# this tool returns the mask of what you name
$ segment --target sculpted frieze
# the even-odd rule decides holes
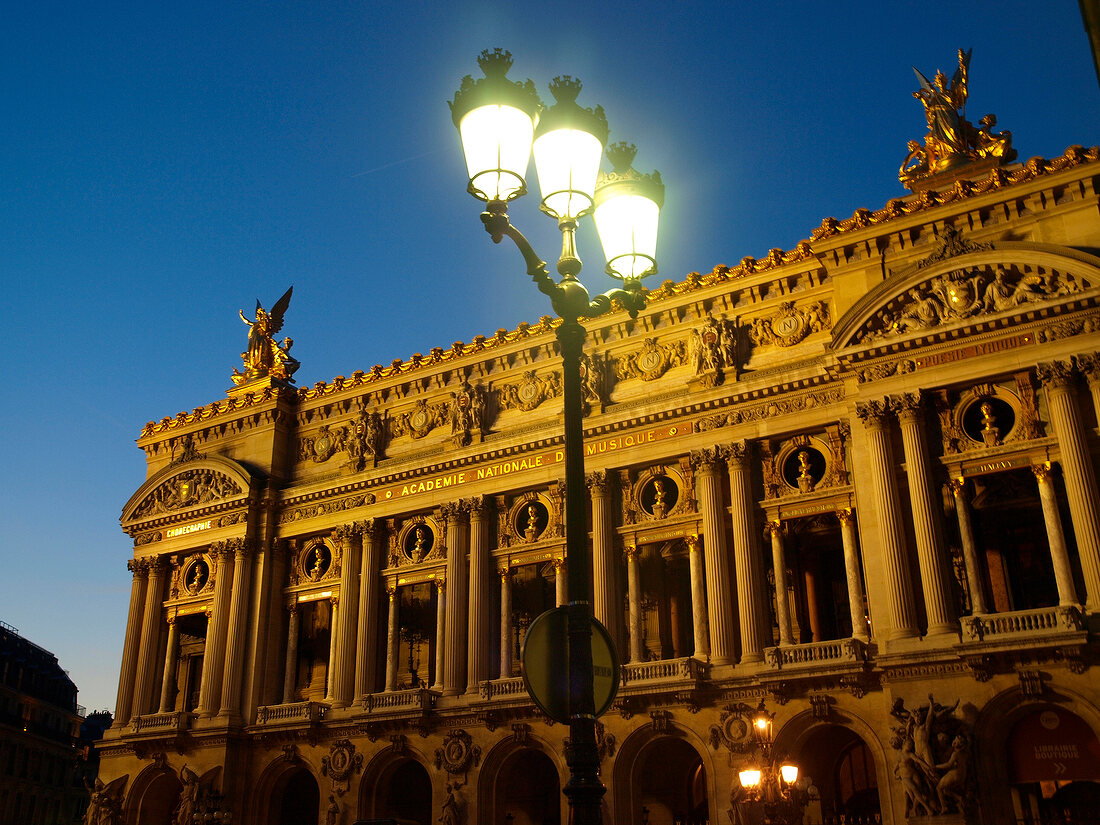
[[[391,432],[394,437],[407,435],[414,439],[421,439],[430,433],[433,429],[449,420],[449,404],[445,403],[431,404],[425,399],[418,399],[411,412],[401,414],[396,419],[391,421]]]
[[[840,386],[795,397],[772,400],[719,413],[701,418],[697,423],[699,430],[703,431],[757,421],[781,415],[786,415],[839,402],[844,398],[844,391]]]
[[[561,375],[554,371],[544,378],[540,377],[532,370],[524,373],[523,379],[517,383],[505,385],[496,389],[500,410],[521,410],[527,412],[534,410],[546,400],[561,396],[562,390]]]
[[[1011,311],[1028,304],[1051,301],[1096,286],[1090,279],[1051,269],[996,265],[992,268],[957,269],[936,276],[911,288],[904,294],[891,301],[871,319],[855,337],[855,342],[868,342],[936,328],[942,325],[968,319]]]
[[[684,361],[684,346],[682,342],[661,344],[656,337],[644,338],[639,350],[615,360],[614,375],[621,380],[636,378],[646,381],[656,380],[665,374],[670,368],[681,365]]]
[[[185,471],[174,476],[153,490],[149,495],[134,511],[133,518],[142,518],[211,503],[241,494],[242,490],[238,483],[224,474],[208,469],[197,469]]]
[[[345,510],[349,510],[375,503],[375,495],[367,493],[334,500],[286,509],[280,512],[278,516],[278,523],[283,524],[293,521],[312,518]]]
[[[724,318],[719,319],[708,315],[701,324],[695,327],[689,332],[688,343],[688,361],[703,386],[709,388],[721,383],[727,373],[736,378],[738,366],[737,324]]]

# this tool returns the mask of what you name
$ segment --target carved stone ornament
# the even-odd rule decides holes
[[[316,582],[338,576],[339,570],[331,547],[322,539],[313,539],[306,543],[300,551],[292,575],[292,585],[311,581]]]
[[[337,452],[345,450],[349,432],[347,427],[330,428],[329,424],[323,424],[315,436],[299,439],[299,461],[311,460],[316,463],[323,463],[333,456]]]
[[[585,414],[602,411],[608,400],[607,364],[604,356],[597,353],[582,353],[580,366],[582,402]]]
[[[710,726],[708,737],[711,747],[716,750],[722,745],[732,753],[746,753],[753,749],[755,742],[751,729],[750,720],[756,709],[740,703],[735,705],[726,705],[720,714],[718,723]]]
[[[444,739],[442,747],[435,750],[435,762],[436,768],[443,768],[450,774],[465,774],[471,766],[478,766],[481,756],[481,748],[473,744],[472,736],[464,730],[459,729],[449,732]]]
[[[197,469],[182,472],[165,481],[153,490],[134,511],[133,518],[142,518],[210,503],[240,494],[242,490],[238,483],[224,474],[208,469]]]
[[[423,438],[437,426],[448,420],[449,415],[448,404],[430,404],[424,399],[418,399],[412,411],[402,414],[392,423],[391,428],[394,436],[408,435],[414,439]]]
[[[509,544],[520,543],[534,543],[542,538],[556,535],[555,510],[551,501],[532,492],[528,492],[516,498],[511,507],[507,518],[506,527],[509,534]]]
[[[703,386],[709,388],[715,386],[723,380],[727,373],[736,378],[738,365],[737,342],[738,327],[735,322],[707,315],[702,322],[691,330],[688,339],[688,362],[692,367],[695,377],[699,379]]]
[[[452,393],[452,399],[449,405],[448,418],[451,428],[452,441],[457,448],[471,444],[475,434],[480,442],[488,432],[487,409],[487,392],[481,384],[471,386],[468,382],[464,382],[458,391]]]
[[[645,338],[640,348],[635,352],[616,360],[614,370],[616,377],[622,380],[634,378],[650,381],[660,378],[672,367],[682,365],[684,358],[684,349],[681,343],[660,345],[655,337]]]
[[[752,321],[749,331],[750,338],[757,346],[772,345],[783,347],[790,347],[800,342],[810,334],[830,330],[832,325],[827,302],[819,301],[797,308],[794,301],[787,301],[780,304],[779,309],[770,316],[757,318]]]
[[[184,592],[179,595],[188,595],[193,596],[212,591],[214,578],[211,574],[210,562],[202,555],[197,555],[187,560],[181,568],[180,590]]]
[[[496,388],[500,410],[519,410],[527,412],[535,409],[548,399],[560,396],[562,392],[561,375],[556,372],[551,373],[545,378],[540,378],[535,371],[525,371],[522,381]]]
[[[853,342],[869,342],[934,329],[943,325],[977,317],[1013,311],[1025,304],[1047,302],[1097,286],[1091,279],[1040,266],[1010,267],[998,265],[948,271],[913,286],[890,301],[864,325],[854,337]]]
[[[278,380],[293,383],[292,375],[299,368],[299,362],[289,354],[294,341],[287,336],[280,345],[274,338],[283,326],[284,315],[290,304],[293,287],[290,287],[268,312],[262,306],[258,299],[256,303],[255,319],[251,321],[245,317],[243,310],[239,311],[240,318],[249,328],[247,350],[241,354],[244,371],[235,368],[231,376],[233,383],[238,386],[269,376]]]
[[[363,760],[362,754],[356,752],[355,746],[349,739],[342,739],[331,743],[329,755],[321,758],[322,774],[331,778],[334,792],[340,795],[347,791],[350,778],[353,774],[362,770]]]

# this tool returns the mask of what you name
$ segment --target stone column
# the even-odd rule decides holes
[[[896,482],[894,461],[891,453],[888,426],[889,405],[883,401],[872,401],[865,404],[857,404],[856,412],[866,428],[874,511],[878,517],[879,536],[891,624],[890,639],[912,638],[918,636],[917,620],[904,536],[898,520],[900,505]]]
[[[503,679],[512,677],[512,654],[513,650],[512,639],[511,581],[511,572],[509,568],[504,568],[499,571],[501,584],[500,659],[500,678]]]
[[[376,625],[378,613],[378,599],[380,588],[380,572],[382,564],[382,542],[372,518],[358,524],[361,546],[361,560],[359,580],[359,597],[355,651],[355,666],[354,699],[376,691],[376,641],[379,635]]]
[[[644,661],[642,639],[641,588],[638,566],[638,549],[633,546],[626,546],[625,550],[628,579],[629,649],[631,663]]]
[[[1086,610],[1090,612],[1100,611],[1100,504],[1092,461],[1075,399],[1075,374],[1071,366],[1062,361],[1049,364],[1040,364],[1038,368],[1039,377],[1047,391],[1049,414],[1059,448],[1068,504],[1087,597]]]
[[[443,671],[445,658],[446,610],[447,603],[446,592],[446,579],[440,578],[435,581],[437,593],[437,618],[435,638],[435,670],[432,688],[433,690],[442,692],[444,687],[443,682]]]
[[[150,566],[146,560],[134,560],[127,561],[127,568],[132,574],[132,582],[129,609],[124,639],[123,652],[116,702],[114,719],[112,727],[120,728],[130,722],[137,671],[138,654],[141,638],[141,625]]]
[[[764,631],[766,613],[764,581],[754,514],[755,509],[751,490],[750,449],[748,442],[742,441],[730,445],[727,460],[729,470],[734,549],[741,645],[741,664],[749,664],[763,661]]]
[[[359,525],[342,525],[334,530],[332,535],[340,562],[340,586],[339,597],[342,603],[338,615],[334,614],[333,636],[335,640],[334,659],[330,659],[331,669],[333,673],[332,700],[334,707],[346,707],[351,704],[354,685],[356,649],[356,632],[359,620],[359,598],[360,590],[358,578],[360,573],[361,538]]]
[[[395,690],[397,674],[397,659],[399,650],[398,641],[398,593],[396,583],[387,587],[389,601],[388,614],[386,664],[385,690],[391,692]]]
[[[1059,604],[1063,606],[1079,605],[1067,546],[1062,528],[1053,480],[1053,467],[1047,463],[1042,465],[1033,466],[1032,470],[1037,480],[1048,540],[1059,598]]]
[[[442,676],[437,675],[436,682],[441,685],[445,695],[452,696],[465,692],[466,687],[468,605],[467,594],[468,576],[466,559],[467,555],[468,517],[470,503],[466,501],[445,506],[447,558],[445,580],[450,591],[450,598],[446,600],[444,635],[437,638],[437,668],[439,664],[439,642],[443,641]],[[445,588],[441,586],[438,597],[443,601],[445,594]]]
[[[247,608],[251,584],[253,557],[249,540],[239,539],[233,544],[234,558],[232,589],[229,608],[227,641],[221,701],[220,716],[234,719],[240,716],[242,683],[247,635]]]
[[[709,661],[709,636],[707,624],[707,615],[704,567],[700,538],[695,535],[684,538],[688,549],[690,588],[692,609],[693,647],[692,657],[702,661]]]
[[[593,577],[593,614],[607,629],[617,649],[622,651],[621,604],[617,596],[615,565],[614,536],[607,473],[602,470],[587,474],[586,481],[590,493],[592,512]]]
[[[954,498],[956,514],[958,521],[964,563],[968,580],[970,601],[973,614],[984,614],[988,612],[983,584],[981,567],[973,529],[965,479],[959,478],[950,480],[949,486]]]
[[[215,584],[213,602],[208,623],[203,670],[200,689],[200,715],[205,718],[215,716],[219,710],[228,624],[228,604],[232,579],[230,542],[224,541],[210,546],[210,554],[214,562]]]
[[[282,701],[285,704],[293,702],[297,674],[297,668],[300,609],[296,602],[292,602],[288,605],[289,617]]]
[[[678,659],[688,655],[684,652],[682,641],[683,635],[684,603],[682,598],[684,587],[684,558],[665,558],[666,590],[667,594],[670,632],[674,658]]]
[[[783,528],[781,520],[774,520],[767,525],[771,541],[773,564],[773,575],[775,584],[777,621],[780,638],[780,645],[785,646],[794,644],[792,633],[789,599],[789,587],[783,539]]]
[[[176,665],[178,654],[179,628],[175,617],[168,618],[169,631],[162,680],[159,713],[169,713],[172,709],[173,691],[176,675]]]
[[[724,452],[717,448],[708,448],[691,454],[697,467],[696,476],[697,499],[702,515],[711,660],[714,665],[733,664],[735,652],[733,618],[731,604],[737,600],[730,574],[724,525],[722,497],[719,486],[720,461]]]
[[[860,561],[858,554],[854,512],[850,509],[842,509],[837,512],[837,517],[840,523],[850,617],[853,637],[865,643],[869,642],[869,635],[864,612],[864,593],[861,581]]]
[[[491,564],[489,541],[489,517],[484,499],[471,500],[470,524],[469,606],[468,610],[466,694],[477,695],[481,683],[489,679],[490,633],[490,586]]]
[[[1100,353],[1096,352],[1077,356],[1078,367],[1086,378],[1091,395],[1094,413],[1098,421],[1100,421]]]
[[[159,634],[163,604],[166,567],[163,562],[158,559],[151,562],[148,584],[146,591],[141,635],[142,643],[138,656],[137,675],[133,705],[133,715],[138,716],[152,711],[154,699],[153,692],[157,668],[157,655],[159,651]]]
[[[904,448],[919,566],[929,635],[942,634],[957,634],[958,628],[951,610],[941,518],[937,512],[931,471],[928,463],[922,403],[920,393],[905,393],[898,399],[897,408]]]
[[[565,559],[555,558],[552,563],[554,567],[555,575],[555,600],[556,606],[564,606],[568,604],[567,584],[565,570]]]
[[[325,697],[327,702],[332,703],[334,699],[335,671],[334,665],[338,643],[338,635],[336,631],[340,615],[344,612],[339,607],[339,597],[334,596],[329,599],[330,615],[329,627],[330,631],[330,640],[326,672],[326,690]]]

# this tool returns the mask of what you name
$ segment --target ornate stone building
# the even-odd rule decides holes
[[[794,797],[807,823],[839,817],[896,823],[927,815],[942,823],[1040,821],[1100,799],[1100,687],[1093,667],[1100,602],[1100,504],[1096,476],[1100,398],[1100,162],[1096,148],[1012,165],[1002,137],[1000,155],[961,174],[939,155],[907,159],[909,178],[928,172],[914,194],[842,220],[828,219],[796,248],[655,286],[636,322],[616,311],[588,323],[585,435],[595,608],[623,658],[621,688],[599,731],[608,823],[754,821],[736,774],[754,754],[747,718],[762,700],[775,715],[775,747],[803,769]],[[124,508],[121,526],[134,539],[133,580],[115,718],[101,752],[105,822],[184,823],[196,812],[231,811],[233,823],[340,822],[393,815],[425,824],[564,822],[564,727],[545,718],[526,695],[519,673],[521,647],[531,619],[565,599],[560,365],[549,318],[302,389],[290,387],[288,347],[252,342],[228,398],[143,428],[148,477]],[[273,335],[282,323],[282,309],[257,319],[251,335]]]

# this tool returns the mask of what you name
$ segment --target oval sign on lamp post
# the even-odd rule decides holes
[[[532,622],[525,637],[522,655],[522,674],[526,689],[540,709],[555,721],[568,725],[571,717],[569,703],[570,696],[568,635],[568,608],[558,607],[544,612]],[[591,639],[593,670],[593,696],[596,718],[608,710],[617,693],[620,679],[620,664],[608,631],[597,619],[591,618]]]

